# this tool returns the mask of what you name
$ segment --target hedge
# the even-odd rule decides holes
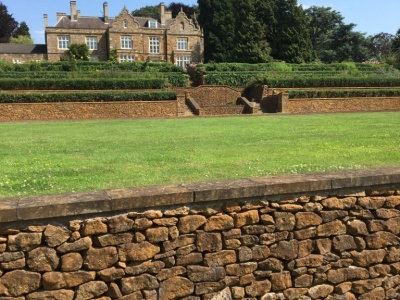
[[[343,98],[366,97],[400,97],[400,89],[353,89],[349,90],[294,90],[288,91],[289,97],[290,99],[309,98]]]
[[[125,101],[155,101],[176,100],[176,93],[171,91],[157,91],[155,92],[98,92],[94,93],[89,92],[45,93],[0,93],[0,103],[37,103],[60,102],[102,102]]]
[[[97,79],[80,78],[74,79],[35,79],[24,78],[20,79],[0,79],[0,90],[93,90],[116,89],[163,89],[166,79],[106,79],[105,78]]]

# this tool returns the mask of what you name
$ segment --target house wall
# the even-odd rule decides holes
[[[194,300],[223,299],[397,299],[400,295],[400,252],[399,248],[400,220],[400,168],[386,168],[380,169],[270,177],[101,191],[11,199],[0,199],[0,266],[0,297],[15,297],[10,299],[143,299],[190,299]]]
[[[34,61],[38,61],[39,62],[47,59],[47,55],[45,54],[10,54],[12,53],[8,54],[7,53],[5,54],[0,54],[1,60],[12,63],[25,63]]]

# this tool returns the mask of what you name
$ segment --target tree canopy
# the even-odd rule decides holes
[[[8,11],[7,7],[1,2],[0,3],[0,42],[4,43],[8,43],[10,39],[18,28],[18,22],[13,18],[12,14],[9,14]]]

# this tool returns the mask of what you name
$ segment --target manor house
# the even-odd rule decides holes
[[[197,63],[203,61],[203,32],[195,20],[190,18],[182,11],[173,19],[172,13],[166,10],[164,3],[160,3],[160,19],[157,20],[149,17],[133,17],[125,6],[117,17],[110,17],[108,13],[108,2],[103,3],[103,16],[95,17],[81,16],[80,10],[77,10],[76,1],[70,1],[70,15],[63,13],[57,13],[57,22],[54,27],[48,26],[48,15],[44,14],[45,36],[47,50],[44,58],[50,61],[58,61],[67,54],[68,49],[71,44],[86,44],[90,52],[90,59],[94,61],[106,61],[112,56],[117,58],[119,62],[149,61],[168,61],[184,67],[193,62]],[[23,62],[29,60],[29,53],[25,53],[24,57],[20,59],[12,56],[14,62]],[[0,46],[0,59],[6,57],[2,51]]]

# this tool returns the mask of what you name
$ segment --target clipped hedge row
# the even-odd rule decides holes
[[[313,98],[347,98],[368,97],[400,97],[400,89],[365,89],[367,90],[359,89],[353,89],[349,90],[294,90],[288,91],[289,99]]]
[[[156,91],[154,92],[95,92],[97,93],[86,92],[40,93],[41,92],[33,93],[0,93],[0,103],[37,103],[60,102],[102,102],[125,101],[155,101],[176,100],[176,93],[171,91]]]
[[[162,89],[165,83],[165,79],[104,79],[106,78],[98,79],[79,78],[75,79],[35,79],[24,78],[20,79],[0,79],[0,90],[94,90],[117,89]]]
[[[355,77],[314,77],[284,78],[278,78],[258,77],[251,85],[267,85],[272,88],[291,88],[326,87],[400,87],[400,77],[386,77],[388,78],[372,77],[363,78]]]

